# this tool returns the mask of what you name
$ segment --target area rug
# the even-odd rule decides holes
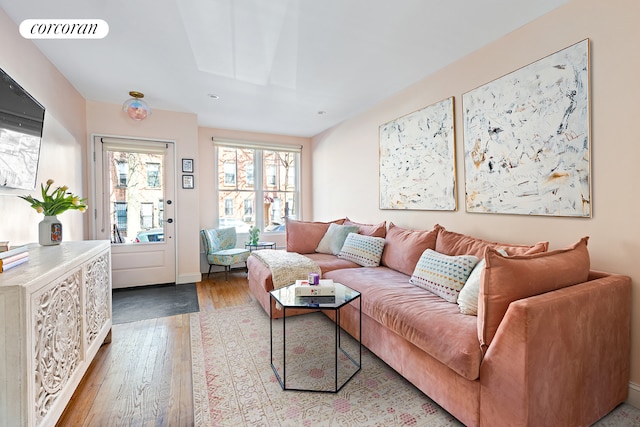
[[[192,283],[176,285],[172,284],[153,285],[129,288],[114,289],[112,293],[112,314],[113,324],[118,324],[191,313],[199,311],[199,307],[196,284]]]
[[[269,319],[257,303],[190,314],[194,411],[195,425],[199,427],[212,426],[420,426],[430,427],[463,426],[457,420],[363,347],[362,356],[362,369],[337,393],[282,391],[269,362],[270,348]],[[287,320],[287,362],[288,377],[296,379],[293,373],[302,368],[308,375],[300,374],[300,381],[319,380],[330,373],[325,361],[304,365],[318,356],[311,352],[324,348],[332,348],[334,333],[321,327],[323,321],[328,321],[321,313],[293,317]],[[629,404],[623,404],[594,425],[599,427],[640,426],[640,411]],[[274,327],[274,346],[280,347],[282,326],[279,320]],[[339,363],[349,363],[341,354]]]
[[[270,353],[269,318],[256,303],[190,315],[195,419],[197,426],[429,426],[462,426],[459,422],[363,347],[362,352],[362,369],[337,393],[310,392],[282,390],[269,363]],[[325,376],[330,376],[335,364],[320,359],[313,351],[331,349],[335,338],[334,329],[321,327],[323,323],[333,325],[323,314],[315,313],[287,319],[287,332],[287,377],[304,385],[304,374],[297,378],[295,373],[306,372],[312,384],[321,383]],[[281,348],[281,334],[274,333],[274,347]],[[349,347],[350,354],[354,352],[353,343],[342,342],[343,347]],[[349,365],[349,361],[340,353],[339,363]],[[274,325],[274,331],[282,332],[280,320]]]

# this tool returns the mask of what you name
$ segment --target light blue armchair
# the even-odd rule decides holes
[[[213,265],[219,265],[225,267],[225,280],[228,280],[228,274],[232,265],[244,262],[246,268],[246,262],[250,254],[249,250],[239,248],[235,248],[237,239],[236,228],[209,229],[202,229],[200,233],[209,266],[207,277],[208,278]]]

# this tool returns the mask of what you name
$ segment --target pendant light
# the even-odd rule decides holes
[[[127,113],[130,118],[136,121],[140,121],[144,120],[147,116],[151,114],[151,109],[146,102],[142,100],[144,94],[140,92],[134,91],[130,91],[129,94],[131,98],[125,101],[123,105],[123,111]]]

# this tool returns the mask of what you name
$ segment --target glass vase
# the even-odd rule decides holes
[[[39,224],[39,244],[43,246],[56,245],[61,244],[63,236],[62,231],[62,225],[55,215],[51,216],[45,216],[43,220]]]

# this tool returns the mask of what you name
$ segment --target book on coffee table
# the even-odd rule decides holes
[[[295,296],[331,296],[335,295],[335,287],[334,283],[332,279],[320,279],[318,285],[311,285],[308,280],[297,280],[295,286]]]

